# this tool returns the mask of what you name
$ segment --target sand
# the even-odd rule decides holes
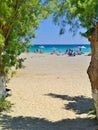
[[[89,110],[93,105],[91,91],[91,86],[86,72],[90,61],[91,56],[86,56],[85,54],[80,56],[71,57],[64,55],[56,56],[58,55],[42,54],[26,53],[21,55],[23,56],[21,57],[26,57],[27,58],[25,62],[24,61],[25,68],[18,71],[16,75],[12,78],[8,86],[12,91],[12,96],[8,97],[8,100],[13,104],[10,112],[6,112],[2,113],[0,120],[1,127],[0,128],[6,130],[6,129],[13,130],[96,130],[98,127],[97,121],[93,119],[92,120],[93,115],[88,115]]]

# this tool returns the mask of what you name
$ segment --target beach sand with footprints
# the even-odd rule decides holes
[[[28,58],[24,61],[25,68],[18,71],[16,75],[12,78],[8,86],[11,90],[12,95],[7,98],[12,104],[13,104],[10,112],[3,112],[1,115],[0,120],[0,124],[1,130],[96,130],[98,127],[97,121],[93,119],[92,120],[93,115],[88,115],[89,110],[92,108],[93,104],[91,92],[91,87],[89,79],[88,80],[87,70],[90,60],[91,57],[86,55],[87,54],[79,55],[78,55],[74,57],[70,57],[66,55],[59,55],[61,56],[46,54],[42,54],[26,53],[21,55],[24,57]]]

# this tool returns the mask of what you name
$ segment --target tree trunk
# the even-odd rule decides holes
[[[0,98],[5,97],[6,97],[7,94],[6,89],[6,80],[5,76],[0,76]]]
[[[7,96],[6,89],[6,75],[4,73],[4,68],[2,62],[2,50],[0,50],[0,98],[5,97]]]
[[[91,84],[92,90],[92,97],[93,97],[96,110],[96,116],[98,120],[98,24],[97,22],[94,30],[92,33],[92,34],[89,39],[91,43],[91,51],[92,49],[91,56],[91,61],[87,71]]]

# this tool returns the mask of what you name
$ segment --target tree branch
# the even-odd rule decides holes
[[[3,31],[5,35],[5,47],[7,47],[8,46],[8,42],[7,41],[11,31],[13,24],[13,23],[15,20],[17,16],[18,10],[18,0],[16,0],[15,8],[15,12],[13,17],[10,19],[11,23],[5,28],[4,27]]]

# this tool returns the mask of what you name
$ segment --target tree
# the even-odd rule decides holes
[[[98,120],[98,0],[50,0],[47,2],[50,2],[52,11],[53,11],[53,16],[54,22],[60,26],[61,27],[60,34],[63,34],[65,32],[65,28],[69,23],[70,27],[70,30],[74,32],[75,33],[79,27],[82,27],[86,29],[86,33],[80,32],[81,34],[82,35],[88,38],[91,44],[92,55],[91,56],[91,61],[87,71],[91,83],[92,91],[92,95],[94,100],[96,111],[96,115]]]
[[[47,3],[46,3],[41,0],[4,0],[0,0],[0,98],[4,96],[6,96],[6,84],[8,73],[10,72],[12,67],[14,66],[15,69],[21,68],[22,66],[22,62],[25,60],[21,58],[19,58],[19,55],[23,52],[27,51],[29,47],[29,43],[32,37],[33,38],[35,35],[35,31],[37,28],[40,22],[40,20],[47,17],[49,13],[49,9]]]

